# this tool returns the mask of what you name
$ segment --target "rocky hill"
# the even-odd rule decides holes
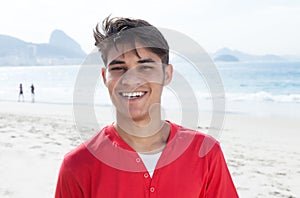
[[[270,62],[271,61],[275,62],[278,61],[287,61],[288,59],[284,57],[270,54],[264,55],[256,55],[248,54],[244,52],[236,50],[232,50],[228,48],[223,48],[212,54],[212,57],[214,61],[231,62],[235,62],[239,61],[244,62],[252,62],[257,61],[261,62],[266,61]]]
[[[36,43],[26,42],[21,40],[17,38],[6,35],[0,35],[0,66],[19,66],[42,65],[60,65],[79,64],[83,61],[87,54],[82,50],[80,46],[77,42],[60,30],[54,30],[51,34],[50,38],[48,43]]]

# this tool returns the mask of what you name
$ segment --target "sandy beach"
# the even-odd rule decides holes
[[[55,188],[55,182],[60,164],[64,154],[80,143],[80,139],[75,132],[75,126],[71,118],[71,114],[68,115],[67,108],[55,106],[51,107],[45,105],[26,103],[1,103],[0,112],[0,162],[1,160],[0,171],[1,178],[0,185],[0,197],[53,197],[53,193]],[[56,107],[62,111],[55,111]]]
[[[300,154],[298,146],[300,142],[299,137],[299,120],[267,117],[252,117],[248,116],[228,115],[223,133],[220,140],[226,157],[228,165],[240,197],[300,197],[300,186],[299,182],[300,174]]]
[[[0,184],[0,198],[53,197],[59,168],[64,155],[82,142],[74,121],[72,106],[64,105],[29,103],[0,102],[0,173],[1,177]],[[226,118],[222,133],[219,138],[231,173],[239,194],[241,198],[276,197],[300,197],[300,186],[299,182],[300,174],[300,152],[298,146],[300,142],[299,134],[300,128],[299,119],[288,118],[278,118],[267,116],[254,116],[234,114],[228,114]],[[105,117],[100,125],[110,124],[110,118]],[[111,108],[105,108],[101,114],[111,113]],[[207,131],[208,124],[203,124],[200,128]]]

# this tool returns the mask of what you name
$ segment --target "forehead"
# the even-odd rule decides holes
[[[159,56],[141,44],[136,42],[134,46],[134,44],[126,43],[128,44],[119,44],[115,46],[117,47],[113,47],[108,51],[107,58],[107,62],[108,64],[114,60],[124,60],[126,63],[127,59],[131,59],[127,61],[133,61],[132,59],[138,60],[143,59],[152,59],[157,62],[161,62],[161,60]]]

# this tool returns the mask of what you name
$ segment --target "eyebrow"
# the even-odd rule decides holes
[[[115,60],[111,61],[108,65],[108,66],[112,65],[121,64],[125,64],[125,62],[123,61],[118,60]]]
[[[125,61],[115,60],[111,61],[108,65],[109,66],[119,64],[125,64]],[[149,58],[148,59],[144,59],[138,60],[138,63],[151,63],[155,62],[153,59]]]
[[[156,62],[152,59],[150,58],[148,59],[143,59],[138,61],[138,63],[151,63]]]

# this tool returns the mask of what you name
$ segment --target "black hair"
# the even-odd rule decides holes
[[[117,43],[131,43],[134,47],[136,42],[139,42],[152,52],[156,54],[160,57],[163,64],[169,64],[169,47],[167,41],[159,30],[148,22],[144,20],[118,17],[111,18],[109,16],[103,20],[102,25],[102,32],[100,29],[98,23],[94,30],[95,46],[97,46],[101,54],[102,59],[107,66],[107,55],[111,47],[115,47],[117,49]]]

